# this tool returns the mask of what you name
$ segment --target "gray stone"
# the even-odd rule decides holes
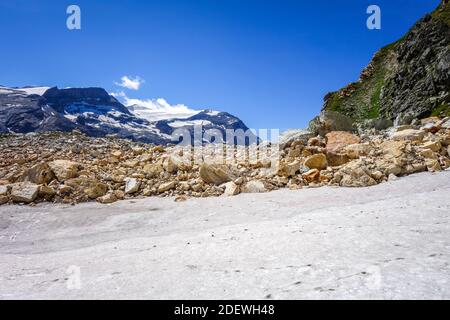
[[[35,200],[39,192],[39,185],[27,182],[20,182],[22,183],[17,183],[12,185],[11,194],[11,199],[15,202],[31,203]]]
[[[309,125],[309,131],[314,135],[319,135],[324,136],[328,133],[334,131],[348,131],[352,132],[356,131],[356,129],[351,118],[345,115],[338,112],[332,111],[322,111],[320,115],[311,121]]]

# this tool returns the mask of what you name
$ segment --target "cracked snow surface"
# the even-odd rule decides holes
[[[356,189],[334,188],[305,189],[296,191],[282,190],[266,194],[244,194],[230,198],[192,199],[178,204],[171,199],[151,198],[120,202],[107,206],[91,203],[74,206],[50,205],[0,207],[0,299],[269,299],[450,299],[450,220],[450,171],[436,174],[422,173],[373,187]]]

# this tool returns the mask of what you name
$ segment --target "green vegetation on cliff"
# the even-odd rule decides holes
[[[448,57],[450,53],[450,1],[443,0],[438,8],[430,15],[425,16],[401,39],[379,50],[374,56],[371,62],[362,72],[359,80],[350,84],[336,92],[329,93],[325,98],[323,110],[332,110],[343,114],[358,122],[362,122],[366,120],[384,118],[392,121],[400,116],[409,115],[416,118],[432,115],[449,115],[449,68]]]
[[[439,19],[445,21],[449,26],[450,24],[450,2],[448,1],[443,1],[443,2],[431,15],[434,17],[432,18]]]
[[[445,117],[450,116],[450,106],[447,102],[447,104],[443,104],[439,106],[434,109],[433,110],[431,114],[432,116],[436,116]]]
[[[386,77],[389,71],[389,63],[392,58],[389,56],[393,54],[393,49],[398,42],[396,42],[385,47],[376,53],[368,67],[362,72],[360,80],[352,83],[337,92],[330,93],[325,102],[324,109],[340,112],[345,114],[357,121],[367,119],[374,119],[380,117],[380,104],[382,89],[384,85]]]

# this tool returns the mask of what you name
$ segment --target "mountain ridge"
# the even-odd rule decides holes
[[[22,133],[56,131],[68,132],[78,130],[92,137],[102,137],[110,135],[141,142],[159,144],[168,144],[173,143],[172,136],[176,129],[185,129],[192,134],[195,125],[202,124],[203,133],[207,130],[219,130],[224,136],[227,129],[241,129],[246,132],[249,128],[238,118],[228,113],[208,110],[199,111],[188,117],[173,118],[168,114],[152,121],[134,113],[132,108],[127,107],[105,90],[97,87],[60,89],[56,87],[30,87],[18,88],[0,87],[0,133]]]

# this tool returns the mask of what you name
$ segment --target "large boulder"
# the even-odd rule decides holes
[[[319,135],[324,136],[328,133],[334,131],[348,131],[352,132],[355,131],[355,127],[351,118],[342,114],[338,112],[332,111],[322,111],[320,115],[312,120],[309,124],[309,131],[314,135]]]
[[[328,153],[329,152],[338,152],[342,151],[345,147],[351,145],[356,144],[360,142],[360,138],[357,136],[351,133],[342,131],[335,131],[328,133],[326,136],[327,144],[326,148]]]
[[[380,148],[385,158],[387,158],[390,160],[404,156],[405,156],[406,149],[408,145],[408,142],[404,141],[399,141],[387,140],[380,144]]]
[[[178,171],[188,171],[192,168],[191,159],[188,157],[177,156],[172,154],[163,160],[163,166],[164,170],[170,173],[174,173]]]
[[[278,166],[277,174],[280,176],[285,177],[290,177],[295,176],[298,171],[300,170],[301,166],[301,162],[297,160],[294,161],[289,163],[285,163],[284,161],[279,163]]]
[[[219,164],[211,164],[203,163],[200,168],[200,177],[204,182],[212,184],[219,185],[230,181],[234,179],[234,175],[230,169],[227,165]]]
[[[309,139],[310,139],[314,136],[311,132],[303,130],[297,130],[294,129],[290,130],[284,131],[280,138],[279,147],[280,145],[280,150],[284,150],[285,148],[290,146],[295,142],[299,142],[304,145],[306,145]]]
[[[19,182],[21,183],[16,183],[12,185],[11,194],[11,198],[14,202],[25,203],[30,203],[34,201],[37,197],[39,192],[39,185],[28,182]]]
[[[327,168],[328,164],[327,159],[325,155],[321,153],[317,154],[316,154],[309,157],[305,160],[304,165],[310,169],[314,169],[323,170]]]
[[[370,170],[366,166],[364,162],[359,160],[355,160],[347,164],[338,171],[335,175],[333,179],[335,183],[339,183],[340,186],[347,187],[363,187],[376,185],[377,183],[372,176]]]
[[[91,199],[96,199],[106,194],[108,190],[108,186],[94,179],[88,178],[73,178],[75,179],[70,179],[65,182],[65,186],[69,186],[78,192],[84,193],[88,197]]]
[[[350,159],[345,150],[346,147],[360,142],[360,138],[352,133],[341,131],[334,131],[326,134],[327,145],[326,148],[328,164],[332,166],[339,166],[347,163]]]
[[[442,147],[441,143],[438,141],[429,141],[425,143],[424,143],[422,147],[425,149],[429,149],[433,151],[434,152],[439,152]]]
[[[40,163],[25,171],[21,177],[19,179],[20,182],[29,182],[37,184],[47,184],[51,182],[51,181],[55,179],[55,175],[50,167],[47,163]]]
[[[63,181],[77,177],[79,171],[82,167],[80,164],[72,161],[64,160],[56,160],[51,162],[50,161],[49,165],[53,172],[56,176],[59,181]]]
[[[390,174],[398,175],[402,173],[402,171],[406,164],[406,160],[407,156],[406,151],[408,144],[406,141],[397,141],[389,140],[384,142],[379,146],[381,153],[381,158],[376,160],[376,164],[377,168],[383,172],[387,176],[392,175]]]
[[[402,175],[415,173],[425,171],[427,167],[424,161],[423,156],[430,156],[426,153],[421,155],[424,150],[433,151],[429,149],[421,149],[413,146],[413,144],[409,141],[402,141],[388,140],[380,144],[379,149],[381,152],[380,156],[375,161],[376,167],[387,176],[392,175]]]
[[[421,130],[409,129],[405,130],[404,130],[396,132],[392,135],[392,139],[394,140],[401,141],[422,141],[425,135],[425,132]]]
[[[367,156],[369,153],[372,147],[369,143],[364,143],[358,144],[360,143],[356,144],[352,144],[345,147],[344,150],[345,154],[351,159],[357,159],[361,157],[362,156]]]

